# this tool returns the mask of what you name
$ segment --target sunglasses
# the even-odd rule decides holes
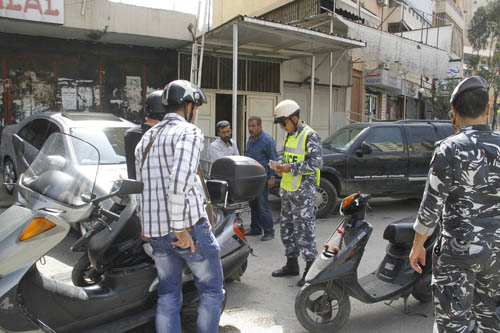
[[[276,124],[282,125],[284,128],[286,125],[286,120],[289,118],[282,117],[281,118],[275,119],[274,122]]]

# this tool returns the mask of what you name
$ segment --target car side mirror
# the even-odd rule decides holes
[[[360,148],[355,151],[356,155],[360,157],[361,157],[364,155],[372,153],[372,147],[368,144],[364,142],[362,142]]]

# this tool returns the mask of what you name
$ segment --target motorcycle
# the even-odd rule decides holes
[[[340,329],[346,324],[351,310],[349,297],[353,297],[365,303],[373,303],[386,300],[391,301],[404,298],[404,312],[409,313],[407,306],[407,300],[410,294],[421,302],[429,302],[432,298],[431,285],[431,273],[432,246],[437,238],[438,230],[435,230],[425,243],[427,265],[423,267],[422,275],[417,273],[410,267],[408,256],[411,249],[414,236],[413,221],[403,220],[388,225],[384,231],[383,238],[389,242],[385,256],[376,270],[358,279],[357,269],[373,229],[372,225],[364,220],[371,195],[367,194],[356,193],[345,198],[341,203],[340,214],[346,216],[340,223],[324,245],[320,254],[314,262],[306,276],[306,283],[297,294],[295,302],[295,313],[302,326],[312,332],[332,332]]]
[[[54,133],[48,139],[28,170],[19,177],[17,188],[17,202],[0,215],[0,251],[2,259],[0,263],[0,330],[8,332],[91,332],[95,331],[124,332],[153,321],[155,313],[157,278],[153,260],[146,254],[140,236],[140,227],[134,213],[135,201],[133,194],[142,192],[142,183],[125,179],[116,181],[110,193],[97,196],[95,190],[99,167],[99,153],[96,148],[84,141],[69,135]],[[99,278],[86,280],[83,286],[73,286],[45,276],[37,270],[36,262],[51,249],[63,240],[71,229],[71,223],[87,222],[91,228],[71,246],[73,250],[85,250],[92,267],[100,272]],[[215,230],[219,235],[224,272],[226,277],[242,271],[251,248],[239,229],[237,214],[218,214]],[[183,279],[184,304],[183,315],[186,323],[195,322],[197,297],[189,272],[186,268]],[[116,204],[110,209],[103,208],[101,203],[111,198]],[[227,182],[219,181],[226,189],[225,197],[231,197]],[[68,149],[68,140],[72,141],[77,152]],[[223,206],[218,209],[229,209]]]

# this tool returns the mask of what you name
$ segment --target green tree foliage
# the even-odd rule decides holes
[[[490,2],[485,6],[478,8],[471,20],[470,25],[467,31],[469,40],[476,54],[471,60],[470,66],[474,73],[483,77],[488,81],[489,85],[493,90],[494,103],[493,107],[493,121],[492,125],[495,129],[497,121],[497,112],[495,112],[498,108],[497,101],[500,85],[500,31],[500,0],[495,0]],[[488,51],[488,56],[485,63],[481,61],[479,54],[479,50],[484,50]]]

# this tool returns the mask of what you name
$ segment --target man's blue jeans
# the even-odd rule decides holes
[[[220,255],[220,247],[210,228],[208,221],[204,219],[192,226],[190,233],[196,247],[195,253],[191,253],[189,249],[179,249],[171,244],[177,239],[173,233],[157,238],[151,238],[152,256],[155,261],[159,281],[157,310],[156,311],[156,328],[157,332],[181,333],[181,327],[180,312],[183,300],[182,291],[182,273],[186,264],[191,271],[200,297],[200,302],[198,307],[197,332],[204,333],[218,332],[218,328],[220,316],[220,306],[224,298],[223,277]]]
[[[270,207],[268,199],[269,193],[267,186],[262,193],[257,197],[253,200],[249,201],[249,205],[251,209],[251,230],[257,233],[262,233],[263,230],[265,235],[274,235],[274,223],[272,215],[272,211]]]

